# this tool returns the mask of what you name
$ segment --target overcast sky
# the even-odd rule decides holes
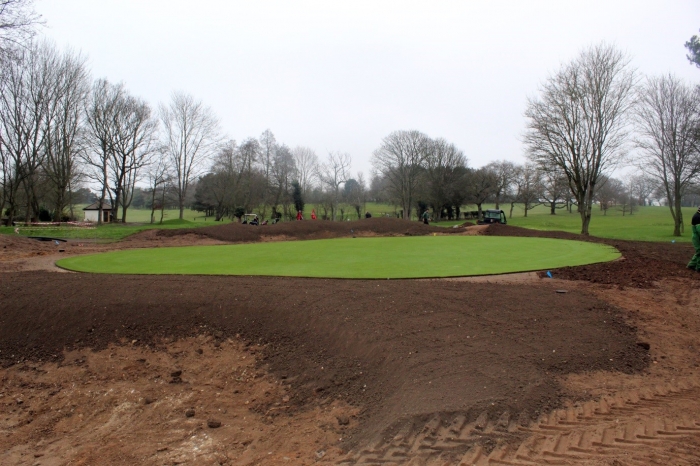
[[[700,29],[700,0],[472,1],[309,1],[41,0],[35,6],[47,23],[43,33],[61,46],[71,46],[87,55],[93,76],[124,83],[131,92],[155,105],[168,100],[173,90],[183,90],[210,105],[220,119],[224,134],[238,141],[270,129],[279,141],[291,147],[301,145],[313,148],[322,160],[330,150],[350,153],[354,171],[371,172],[370,157],[383,138],[394,130],[415,129],[453,142],[466,153],[471,166],[479,167],[496,158],[524,162],[521,140],[525,122],[522,116],[527,96],[536,96],[539,82],[586,47],[606,40],[632,55],[633,65],[643,74],[673,73],[693,82],[700,82],[700,70],[688,64],[684,43]]]

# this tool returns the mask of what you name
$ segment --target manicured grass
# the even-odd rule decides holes
[[[166,210],[163,224],[158,223],[160,219],[160,212],[156,212],[156,223],[150,225],[150,210],[136,209],[130,209],[127,214],[127,224],[118,223],[104,224],[99,226],[95,224],[93,227],[69,227],[63,226],[57,227],[53,226],[41,227],[19,227],[19,234],[23,236],[41,236],[68,239],[94,239],[108,241],[116,241],[138,232],[149,229],[171,229],[217,225],[231,222],[227,218],[222,222],[215,222],[213,217],[206,217],[201,213],[189,210],[185,211],[183,220],[179,220],[179,210]],[[14,234],[14,227],[0,227],[0,234]]]
[[[60,267],[83,272],[133,274],[185,274],[291,276],[345,278],[407,278],[482,275],[538,270],[608,261],[620,257],[619,252],[611,247],[593,243],[539,238],[460,236],[428,236],[424,237],[377,238],[361,238],[263,243],[217,246],[201,246],[126,250],[64,259],[57,262]]]
[[[618,209],[609,209],[605,216],[598,208],[594,208],[589,230],[591,235],[600,237],[641,241],[664,241],[689,242],[691,238],[690,225],[690,220],[697,209],[690,207],[682,209],[685,222],[685,233],[680,237],[673,237],[673,221],[668,207],[656,206],[642,207],[632,215],[627,214],[623,216]],[[523,217],[522,209],[516,207],[513,218],[508,218],[508,224],[540,230],[554,230],[581,233],[581,222],[579,214],[575,210],[570,214],[563,209],[557,211],[556,215],[551,215],[548,208],[541,206],[532,211],[528,212],[528,217]]]

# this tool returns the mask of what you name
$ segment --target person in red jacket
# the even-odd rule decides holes
[[[312,220],[316,220],[317,218],[315,211],[315,209],[312,209],[311,218]]]
[[[298,221],[303,220],[303,215],[301,210],[299,210],[297,214],[296,220]]]

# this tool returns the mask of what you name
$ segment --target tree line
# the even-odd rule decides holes
[[[309,147],[294,147],[278,142],[270,130],[238,142],[225,138],[213,109],[185,92],[173,92],[170,101],[154,108],[120,83],[91,78],[84,55],[36,38],[34,28],[40,21],[28,0],[9,0],[0,12],[0,210],[9,220],[48,217],[58,221],[76,216],[72,209],[78,198],[85,199],[85,186],[96,187],[98,207],[110,206],[113,218],[125,221],[136,196],[151,209],[153,222],[159,209],[175,204],[182,219],[186,206],[201,210],[218,220],[256,211],[264,218],[292,218],[308,203],[313,203],[320,218],[334,220],[363,215],[367,200],[392,203],[404,219],[429,210],[435,219],[460,218],[462,205],[476,204],[478,217],[485,202],[512,212],[517,203],[527,211],[544,203],[554,215],[558,209],[576,209],[581,218],[581,232],[587,235],[594,203],[606,212],[612,205],[631,215],[637,206],[662,197],[674,220],[674,234],[681,235],[683,224],[681,206],[698,195],[697,175],[700,171],[700,89],[672,75],[644,77],[632,68],[630,56],[605,43],[589,47],[542,82],[536,95],[527,99],[523,140],[527,157],[525,165],[499,160],[478,168],[469,167],[466,153],[444,138],[433,138],[416,130],[395,131],[385,137],[371,156],[372,172],[368,181],[362,173],[351,173],[351,155],[332,151],[321,160]],[[638,170],[621,181],[610,176],[616,168],[626,165]],[[695,35],[686,45],[691,63],[697,64],[698,39]]]
[[[700,169],[700,87],[670,75],[644,77],[631,67],[631,58],[613,46],[602,43],[585,49],[572,61],[565,63],[542,83],[537,95],[528,99],[525,112],[526,130],[523,138],[528,162],[521,166],[506,162],[493,162],[481,168],[470,169],[462,152],[442,139],[434,140],[417,131],[398,131],[387,136],[373,156],[372,163],[377,176],[372,183],[380,185],[388,200],[401,206],[404,218],[410,218],[412,209],[432,208],[435,217],[459,215],[459,206],[465,203],[476,204],[480,215],[483,202],[492,201],[497,205],[506,200],[523,204],[525,213],[535,205],[547,204],[554,215],[558,206],[575,207],[581,218],[581,234],[588,234],[594,204],[598,203],[605,212],[610,204],[621,205],[623,212],[631,212],[652,194],[664,200],[674,220],[674,235],[679,236],[683,229],[682,207],[684,198],[696,197],[699,185],[696,179]],[[631,166],[637,169],[635,174],[622,181],[609,177],[615,168]],[[698,39],[696,35],[686,45],[691,63],[698,63]]]
[[[0,169],[2,173],[2,191],[0,205],[9,219],[23,218],[28,222],[47,210],[55,221],[73,217],[73,193],[87,183],[98,188],[99,206],[110,205],[114,217],[125,221],[137,184],[148,183],[155,194],[167,184],[176,197],[181,216],[184,210],[188,193],[210,156],[219,145],[219,123],[212,110],[186,93],[174,92],[169,103],[160,105],[155,111],[145,100],[131,94],[122,83],[112,83],[105,79],[91,81],[84,56],[71,50],[60,51],[49,41],[31,41],[13,49],[0,70]]]

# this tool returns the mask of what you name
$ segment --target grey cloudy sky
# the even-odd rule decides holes
[[[93,76],[124,82],[130,91],[155,105],[168,100],[172,90],[184,90],[212,107],[221,120],[223,132],[238,141],[271,128],[280,143],[309,146],[323,159],[330,150],[350,153],[354,169],[370,173],[370,157],[384,136],[397,129],[418,129],[433,137],[444,137],[462,149],[475,167],[496,159],[524,161],[520,137],[524,128],[523,112],[527,96],[536,95],[538,84],[563,62],[572,59],[584,47],[606,40],[632,55],[634,66],[644,74],[673,73],[690,81],[700,82],[700,70],[688,64],[683,45],[700,27],[700,2],[696,0],[574,1],[316,1],[38,0],[35,7],[48,23],[43,33],[62,46],[70,46],[87,54]]]

